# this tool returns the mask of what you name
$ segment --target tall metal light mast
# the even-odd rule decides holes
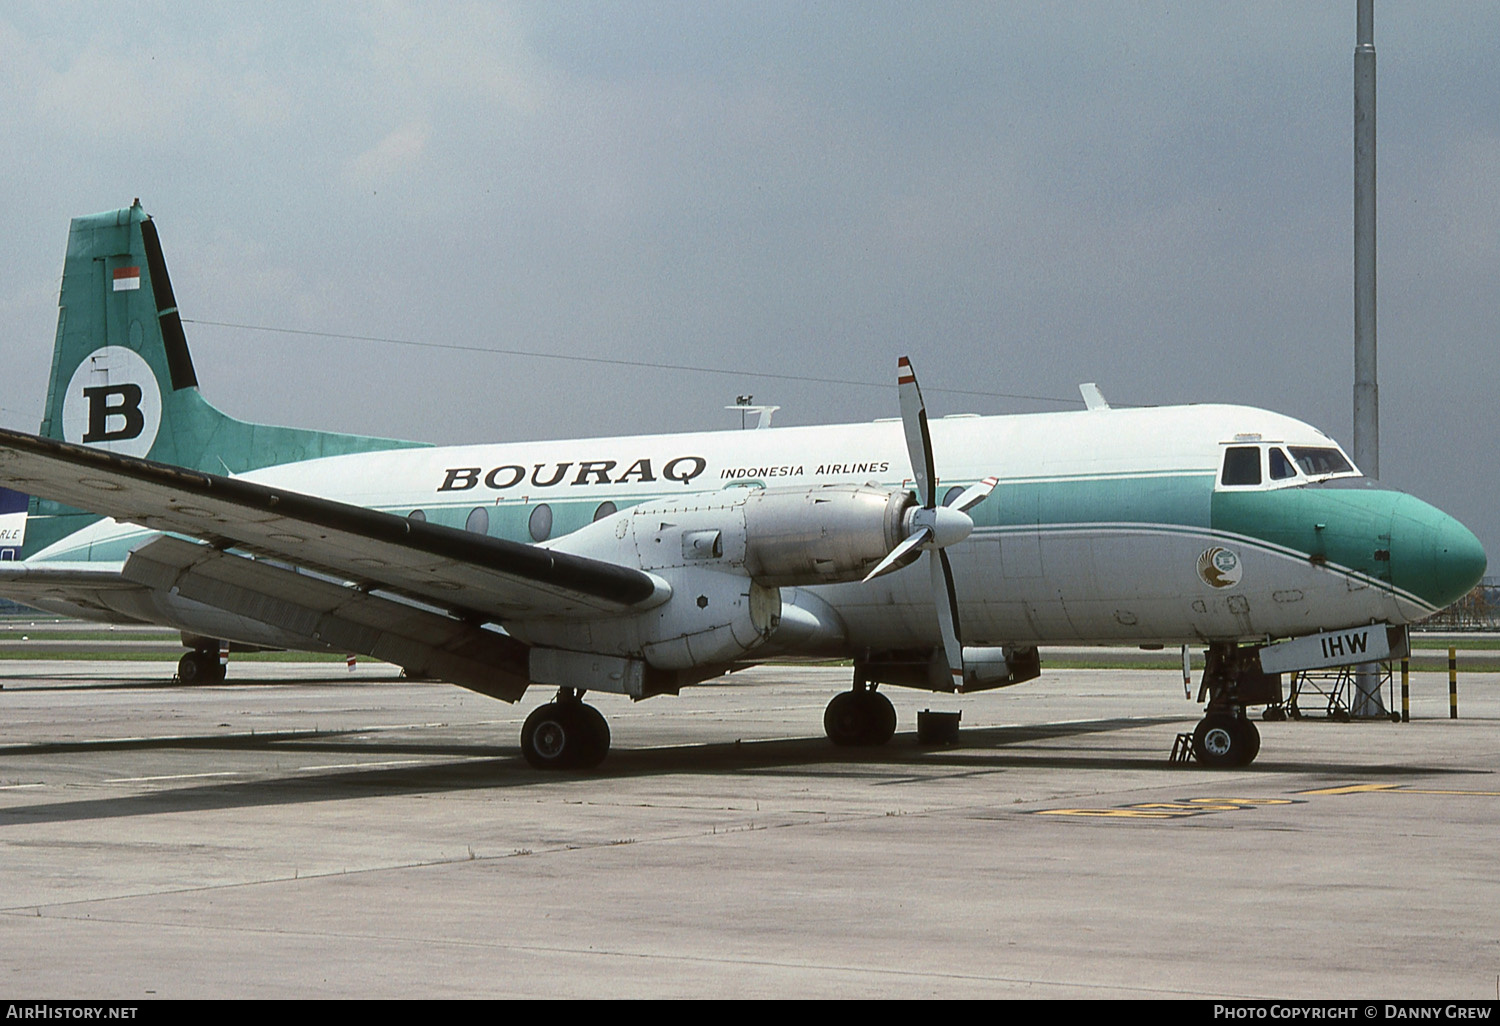
[[[1360,470],[1373,479],[1379,477],[1379,454],[1376,303],[1376,53],[1373,40],[1373,0],[1357,0],[1357,41],[1354,56],[1354,337],[1353,456]],[[1372,717],[1385,715],[1378,666],[1363,663],[1356,673],[1352,712],[1355,716]]]
[[[1376,351],[1376,53],[1373,41],[1373,0],[1357,0],[1357,44],[1354,56],[1354,231],[1355,300],[1354,313],[1355,358],[1353,442],[1355,463],[1371,478],[1379,478],[1378,389]]]

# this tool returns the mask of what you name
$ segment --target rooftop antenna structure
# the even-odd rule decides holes
[[[770,428],[774,412],[780,409],[780,405],[753,405],[753,394],[737,395],[735,405],[724,407],[728,410],[738,410],[741,414],[741,430],[747,429],[746,414],[755,412],[758,416],[754,429]]]
[[[1354,56],[1354,336],[1353,457],[1358,468],[1369,477],[1379,479],[1379,454],[1376,303],[1376,53],[1373,39],[1374,23],[1373,0],[1357,0],[1357,38]],[[1356,672],[1352,714],[1358,717],[1376,717],[1386,715],[1380,689],[1380,676],[1376,664],[1361,664]]]

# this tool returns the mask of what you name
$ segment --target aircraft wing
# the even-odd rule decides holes
[[[462,614],[500,620],[608,614],[652,606],[670,595],[669,585],[652,575],[633,568],[485,536],[243,480],[187,470],[14,431],[0,430],[0,483],[154,530],[200,538],[219,551],[230,549],[267,557],[358,584],[361,591],[382,590]]]

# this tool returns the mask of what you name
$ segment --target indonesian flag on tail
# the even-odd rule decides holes
[[[139,290],[141,283],[140,266],[129,266],[115,268],[112,273],[113,277],[113,291]]]

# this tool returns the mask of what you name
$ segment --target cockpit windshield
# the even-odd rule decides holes
[[[1283,480],[1295,477],[1297,473],[1296,469],[1280,447],[1274,447],[1269,450],[1270,462],[1270,475],[1272,480]]]
[[[1258,446],[1236,446],[1226,449],[1221,481],[1221,485],[1236,486],[1259,485],[1262,481],[1261,452]]]
[[[1291,455],[1304,475],[1312,477],[1353,472],[1353,468],[1339,451],[1333,448],[1289,447]]]
[[[1219,488],[1264,488],[1295,487],[1333,477],[1354,475],[1358,473],[1338,448],[1329,446],[1294,446],[1283,443],[1233,444],[1225,447],[1219,479]]]

